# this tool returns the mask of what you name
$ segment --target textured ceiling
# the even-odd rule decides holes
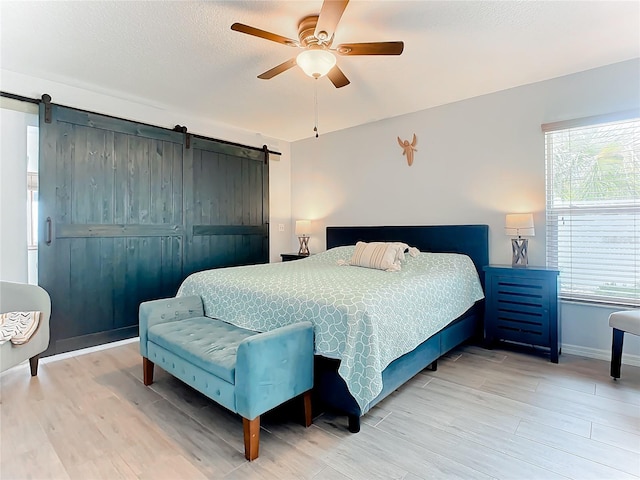
[[[229,30],[232,23],[239,22],[295,39],[300,18],[320,11],[322,1],[285,1],[131,2],[109,1],[77,2],[18,2],[0,1],[1,38],[0,63],[1,69],[51,80],[152,105],[209,118],[251,132],[289,141],[312,136],[314,89],[317,85],[320,133],[332,131],[629,59],[640,57],[640,1],[506,1],[350,1],[337,29],[333,43],[404,40],[406,49],[400,57],[338,57],[338,64],[352,84],[336,90],[326,78],[314,81],[296,67],[270,80],[259,80],[255,76],[296,55],[296,49]]]

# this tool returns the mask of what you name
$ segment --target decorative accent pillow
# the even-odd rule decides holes
[[[412,257],[415,258],[420,252],[419,248],[413,247],[409,247],[409,246],[405,244],[400,244],[407,248],[402,249],[401,260],[402,261],[406,260],[405,254],[409,253],[408,254]]]
[[[404,259],[404,250],[409,246],[399,242],[388,243],[384,242],[373,242],[369,243],[363,242],[357,242],[354,252],[349,262],[350,265],[377,269],[387,271],[399,271],[401,268],[400,260]]]
[[[401,264],[399,263],[405,261],[405,253],[407,253],[409,249],[409,248],[408,244],[400,242],[391,242],[392,245],[396,245],[398,247],[396,259],[394,263]]]

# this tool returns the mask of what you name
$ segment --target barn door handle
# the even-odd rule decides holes
[[[46,236],[45,241],[46,245],[50,245],[52,241],[52,224],[51,217],[47,217],[46,222]]]

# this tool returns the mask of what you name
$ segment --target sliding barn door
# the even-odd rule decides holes
[[[41,107],[40,131],[39,284],[49,292],[52,301],[51,340],[47,355],[135,336],[138,331],[138,308],[141,301],[174,295],[182,277],[183,237],[183,134],[52,105],[52,123],[45,123]]]
[[[138,309],[141,302],[175,295],[181,282],[189,273],[211,268],[268,262],[268,168],[266,152],[187,135],[173,131],[58,106],[51,104],[51,122],[45,121],[46,106],[41,104],[40,120],[39,215],[39,284],[49,292],[52,301],[51,342],[46,354],[54,354],[138,335]]]
[[[185,152],[185,189],[186,235],[184,265],[184,275],[199,271],[213,268],[269,262],[268,230],[268,165],[265,152],[249,149],[196,137],[191,140],[191,148]]]

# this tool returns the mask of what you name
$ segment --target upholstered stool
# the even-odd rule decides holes
[[[640,310],[613,312],[609,317],[609,324],[613,329],[611,365],[611,376],[615,379],[620,378],[620,374],[622,355],[624,333],[628,332],[636,335],[640,335]]]

